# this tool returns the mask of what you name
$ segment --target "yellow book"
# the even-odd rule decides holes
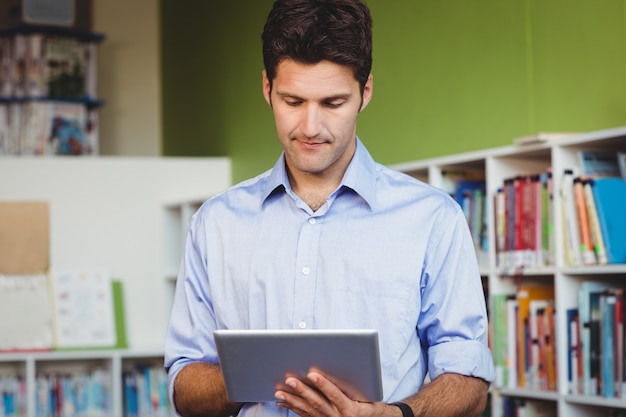
[[[518,363],[518,387],[522,388],[527,387],[526,382],[526,375],[529,369],[527,369],[529,356],[528,353],[532,345],[532,340],[529,339],[530,300],[541,300],[554,301],[554,286],[520,286],[516,294],[518,305],[517,332],[518,336],[518,355],[517,359]]]

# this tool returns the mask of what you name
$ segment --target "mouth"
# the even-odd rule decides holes
[[[310,140],[294,139],[294,141],[299,143],[302,147],[307,148],[314,149],[319,147],[328,143],[327,141],[321,140]]]

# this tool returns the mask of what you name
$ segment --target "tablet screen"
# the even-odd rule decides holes
[[[216,330],[214,334],[220,363],[229,399],[236,402],[254,402],[277,401],[274,396],[277,387],[283,385],[287,375],[297,376],[304,381],[309,370],[314,368],[332,380],[353,400],[364,401],[381,401],[383,397],[381,373],[377,331],[368,329],[334,329],[330,330]]]

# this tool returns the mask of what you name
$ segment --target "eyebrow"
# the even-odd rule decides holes
[[[342,94],[332,95],[324,98],[320,101],[327,101],[342,100],[340,99],[346,100],[352,97],[353,94],[349,93],[344,93],[346,94]],[[284,98],[291,98],[306,101],[304,98],[297,95],[285,92],[279,92],[277,91],[276,93],[279,97]]]

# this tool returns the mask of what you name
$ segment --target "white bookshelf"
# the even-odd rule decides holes
[[[112,416],[123,416],[122,378],[125,371],[141,366],[162,367],[164,338],[171,304],[171,293],[177,267],[181,255],[184,230],[193,210],[208,196],[222,191],[231,184],[231,166],[229,158],[86,157],[0,157],[0,187],[0,199],[4,201],[48,201],[50,209],[50,267],[73,269],[103,268],[123,284],[125,317],[129,349],[0,353],[0,377],[19,376],[26,382],[27,416],[35,416],[35,386],[37,374],[77,370],[104,370],[108,373],[110,388],[108,408]],[[17,311],[16,317],[29,313]]]
[[[162,350],[151,351],[147,350],[141,352],[130,350],[95,350],[91,351],[28,352],[18,353],[4,353],[0,355],[0,375],[14,375],[23,378],[26,382],[27,391],[26,402],[26,416],[36,416],[35,382],[38,376],[56,373],[65,373],[101,371],[106,379],[105,385],[109,401],[108,412],[113,416],[124,416],[123,407],[122,377],[123,371],[139,366],[162,366]]]
[[[189,197],[183,200],[169,201],[165,203],[163,208],[164,232],[164,279],[167,292],[168,307],[166,310],[168,317],[171,309],[171,303],[174,297],[175,288],[180,264],[191,218],[199,208],[210,196],[208,195],[200,195],[202,196]]]
[[[492,386],[492,417],[502,417],[501,400],[506,397],[517,398],[527,401],[546,404],[561,417],[592,417],[600,415],[610,415],[611,410],[626,413],[626,398],[615,399],[596,396],[574,395],[568,394],[567,377],[567,356],[566,309],[578,306],[577,295],[581,282],[588,280],[607,282],[626,282],[626,265],[571,267],[565,264],[565,250],[563,239],[562,215],[559,206],[558,186],[564,168],[578,168],[577,151],[585,149],[619,151],[626,151],[626,126],[572,135],[552,142],[520,146],[513,145],[467,153],[398,164],[393,167],[436,186],[441,187],[444,170],[475,169],[484,170],[486,183],[488,219],[489,245],[488,260],[481,262],[481,273],[488,283],[490,299],[497,294],[510,294],[516,289],[516,280],[539,285],[555,286],[557,370],[557,381],[558,387],[556,391],[541,391],[524,388],[503,388]],[[498,267],[496,260],[493,201],[497,188],[501,187],[504,179],[518,175],[541,173],[551,167],[553,174],[553,182],[555,186],[553,211],[555,244],[555,265],[526,268],[522,270],[504,270]]]

